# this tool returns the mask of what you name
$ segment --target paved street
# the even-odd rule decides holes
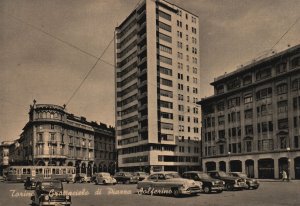
[[[190,206],[195,205],[199,206],[206,205],[251,205],[299,205],[300,199],[300,181],[293,181],[291,182],[261,182],[261,187],[257,190],[249,190],[230,192],[225,191],[220,194],[200,194],[199,196],[178,198],[162,196],[140,195],[136,193],[135,185],[125,185],[105,186],[90,184],[65,184],[64,187],[66,192],[73,192],[72,201],[74,206],[107,206],[118,205],[122,206],[137,205],[144,205],[142,206],[155,205]],[[23,190],[23,184],[17,183],[4,183],[0,182],[0,199],[1,205],[7,206],[18,205],[30,205],[30,192]],[[24,195],[28,197],[19,197]]]

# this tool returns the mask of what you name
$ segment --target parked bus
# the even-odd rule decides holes
[[[70,182],[74,180],[75,174],[75,167],[71,166],[10,166],[8,169],[6,180],[8,181],[21,182],[26,182],[24,181],[29,177],[33,179],[34,181],[43,180],[60,180],[66,182]]]

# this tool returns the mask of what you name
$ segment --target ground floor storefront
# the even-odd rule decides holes
[[[282,177],[282,171],[285,171],[290,179],[300,179],[300,151],[285,151],[287,152],[273,153],[256,154],[246,155],[229,155],[224,157],[208,158],[204,158],[202,161],[203,169],[204,171],[219,170],[227,172],[241,172],[245,173],[250,177],[265,179],[277,179]]]
[[[143,165],[141,166],[137,166],[129,167],[119,168],[120,171],[133,172],[141,171],[149,173],[153,172],[166,171],[175,171],[181,174],[184,172],[189,171],[196,171],[201,170],[200,164],[199,166],[185,166],[179,165],[181,166],[167,165],[151,165],[153,166],[147,165]]]

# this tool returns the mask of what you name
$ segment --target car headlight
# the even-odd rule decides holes
[[[222,181],[222,184],[225,185],[225,181]]]
[[[130,180],[134,179],[132,178],[134,177],[130,177]]]
[[[66,200],[70,200],[70,196],[68,194],[66,197]]]
[[[186,183],[185,182],[182,186],[184,189],[188,188],[188,184]]]
[[[215,185],[215,182],[213,180],[212,185]]]
[[[44,200],[48,201],[49,200],[49,196],[47,195],[45,195],[44,198]]]
[[[239,181],[235,180],[235,184],[237,184],[237,182]]]

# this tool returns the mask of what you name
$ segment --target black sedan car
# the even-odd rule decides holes
[[[258,180],[251,178],[247,178],[249,177],[245,174],[240,172],[231,172],[228,174],[234,177],[238,177],[241,178],[245,180],[247,185],[246,184],[246,189],[256,189],[258,188],[260,184]]]
[[[244,179],[237,177],[233,177],[229,175],[222,171],[210,171],[208,172],[207,172],[211,177],[217,179],[221,180],[225,182],[225,186],[226,190],[231,191],[235,189],[237,190],[241,190],[245,188],[246,186],[246,181],[245,183]]]
[[[195,181],[201,181],[202,183],[202,188],[204,193],[210,193],[214,191],[215,191],[218,193],[219,193],[223,192],[225,184],[225,182],[221,180],[215,179],[214,179],[211,177],[206,173],[198,171],[191,171],[183,173],[182,177],[184,178],[191,179]]]
[[[133,175],[132,173],[126,172],[117,172],[113,177],[116,179],[117,183],[129,184],[130,183],[136,183],[140,180],[139,179],[138,177]]]
[[[42,206],[47,205],[52,206],[50,205],[56,206],[58,205],[71,206],[71,196],[67,195],[64,195],[63,190],[63,185],[61,181],[55,180],[49,180],[45,181],[37,182],[35,191],[33,195],[32,197],[31,195],[32,205],[35,206]]]
[[[34,179],[30,177],[27,177],[25,183],[24,184],[24,188],[27,190],[34,190],[36,187],[36,183]]]

